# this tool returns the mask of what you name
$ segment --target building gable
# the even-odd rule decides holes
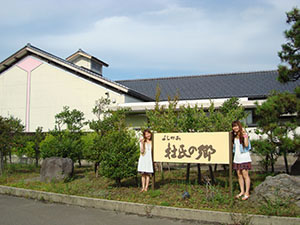
[[[0,111],[2,116],[14,115],[22,120],[26,127],[26,131],[33,131],[39,126],[49,129],[54,129],[54,117],[57,113],[61,112],[64,106],[70,106],[70,108],[75,108],[83,112],[88,119],[93,118],[92,109],[99,98],[109,96],[112,101],[116,103],[125,103],[125,94],[100,85],[93,81],[79,77],[75,74],[55,66],[32,56],[27,56],[4,72],[0,74],[0,88],[1,92],[0,103]]]
[[[13,65],[17,63],[25,57],[31,55],[37,58],[55,66],[76,74],[88,80],[92,80],[117,92],[122,92],[120,93],[126,94],[142,101],[149,101],[154,100],[147,96],[130,89],[123,85],[110,80],[90,70],[80,66],[74,64],[66,60],[60,58],[42,50],[31,45],[32,44],[28,44],[17,52],[0,63],[0,74],[11,67]],[[93,56],[92,59],[96,59]],[[107,66],[109,65],[103,62]]]

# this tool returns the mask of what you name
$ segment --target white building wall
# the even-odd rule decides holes
[[[4,117],[8,117],[11,115],[25,121],[26,107],[26,101],[27,79],[27,74],[28,73],[16,66],[0,74],[0,115]]]
[[[81,57],[77,57],[74,61],[71,61],[78,66],[81,66],[88,69],[91,69],[91,64],[90,60],[84,57],[80,56]]]

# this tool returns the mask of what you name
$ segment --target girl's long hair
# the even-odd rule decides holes
[[[150,141],[151,140],[152,142],[152,131],[151,133],[150,129],[145,129],[143,132],[143,137],[144,139],[143,144],[143,148],[145,152],[145,144],[147,140],[145,136],[146,133],[150,133],[151,135]]]
[[[151,133],[150,129],[145,129],[143,132],[143,137],[145,142],[146,140],[145,134],[148,133],[150,133],[151,135],[150,141],[151,140],[152,140],[152,131]]]
[[[238,133],[234,133],[234,131],[232,131],[232,141],[234,144],[234,140],[239,134],[239,140],[241,145],[242,143],[243,147],[245,147],[244,140],[244,138],[242,134],[243,128],[243,127],[240,121],[237,120],[232,122],[232,127],[238,126],[239,128],[239,129]]]

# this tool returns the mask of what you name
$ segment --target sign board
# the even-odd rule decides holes
[[[203,133],[154,133],[153,138],[153,162],[189,163],[218,164],[230,164],[230,155],[231,139],[230,132],[205,132]]]

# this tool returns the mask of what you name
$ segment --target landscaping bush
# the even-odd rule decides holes
[[[49,133],[46,137],[41,143],[40,145],[41,155],[42,158],[55,157],[71,158],[74,162],[81,159],[82,157],[82,142],[80,138],[76,138],[73,133],[67,130],[62,131],[58,132],[53,132]]]
[[[83,148],[83,155],[84,159],[88,160],[89,162],[93,162],[94,164],[94,171],[96,175],[97,178],[98,176],[98,169],[101,161],[102,151],[102,145],[101,136],[99,136],[97,132],[94,132],[90,133],[86,133],[86,134],[82,136]]]
[[[117,185],[120,186],[121,184],[121,179],[129,177],[136,175],[137,171],[137,163],[139,155],[138,145],[138,141],[135,137],[134,132],[131,132],[125,129],[119,131],[115,130],[109,133],[102,138],[102,160],[100,166],[102,175],[115,180]]]
[[[19,144],[14,149],[13,153],[20,157],[23,157],[21,156],[25,155],[30,158],[34,158],[35,160],[35,166],[38,167],[38,165],[40,157],[40,143],[44,140],[45,136],[45,133],[42,132],[42,127],[38,127],[35,132],[34,134],[23,133],[23,134],[19,136],[18,142]]]
[[[9,156],[11,160],[12,149],[16,147],[19,143],[19,138],[20,134],[24,131],[24,127],[21,122],[21,120],[12,116],[8,118],[0,116],[0,174],[1,176],[4,171],[4,165],[6,157],[7,156]]]
[[[86,123],[83,112],[75,109],[71,110],[68,106],[64,106],[62,112],[58,113],[55,117],[55,121],[56,125],[54,130],[52,130],[40,144],[42,158],[55,157],[71,158],[74,162],[78,160],[80,167],[81,165],[81,160],[83,157],[82,149],[83,147],[83,143],[81,138],[83,134],[81,130]]]

